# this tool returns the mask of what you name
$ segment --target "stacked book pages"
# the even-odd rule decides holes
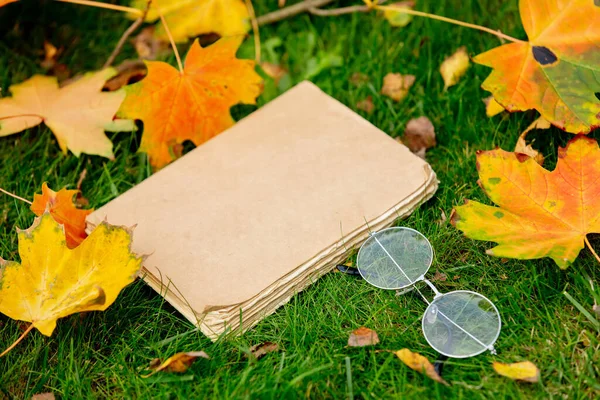
[[[438,182],[435,174],[427,163],[413,154],[405,147],[309,82],[303,82],[220,134],[99,209],[88,217],[90,228],[105,219],[111,224],[133,226],[133,251],[147,256],[140,276],[189,320],[213,340],[226,332],[241,332],[253,326],[341,262],[368,237],[369,231],[379,230],[408,215],[436,192]]]

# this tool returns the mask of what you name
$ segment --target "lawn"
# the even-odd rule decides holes
[[[429,274],[444,273],[448,279],[435,283],[441,292],[463,289],[477,291],[492,300],[500,311],[504,327],[496,344],[497,356],[486,353],[473,358],[448,360],[443,376],[452,386],[445,387],[404,366],[393,354],[377,350],[409,348],[434,360],[437,356],[424,339],[419,322],[426,305],[417,296],[376,289],[360,279],[339,273],[329,273],[244,335],[210,342],[141,280],[129,285],[107,311],[76,315],[60,320],[52,338],[34,332],[0,361],[0,398],[29,398],[35,393],[52,392],[61,398],[349,398],[551,398],[592,398],[600,396],[600,337],[598,329],[562,294],[565,289],[590,311],[593,303],[588,277],[600,283],[599,265],[586,249],[568,270],[562,271],[549,259],[528,261],[499,259],[484,254],[493,245],[467,239],[446,220],[452,209],[468,198],[491,204],[477,184],[476,150],[498,147],[511,151],[521,131],[537,116],[531,112],[487,118],[482,98],[489,96],[479,87],[490,69],[473,64],[459,84],[444,92],[438,65],[463,44],[471,56],[501,44],[496,36],[417,17],[405,29],[393,28],[376,14],[357,13],[338,17],[298,16],[260,29],[264,53],[288,66],[293,83],[309,77],[316,85],[351,108],[370,94],[376,107],[373,114],[359,113],[393,137],[401,135],[408,120],[426,114],[436,127],[438,145],[426,154],[441,183],[435,196],[398,225],[414,228],[428,236],[437,254]],[[40,66],[44,38],[65,49],[59,61],[76,73],[100,68],[131,21],[114,11],[48,1],[13,4],[0,9],[0,87],[4,97],[9,86],[44,70]],[[29,199],[47,181],[51,188],[75,187],[82,170],[88,170],[81,190],[93,207],[99,207],[147,178],[151,172],[145,155],[136,153],[141,136],[127,133],[111,134],[117,158],[113,161],[94,156],[62,154],[51,131],[43,125],[0,139],[0,187]],[[516,0],[442,0],[435,2],[419,2],[418,9],[490,27],[523,39]],[[34,219],[26,204],[4,195],[0,196],[0,257],[18,261],[16,229],[28,227]],[[145,380],[140,375],[151,359],[194,350],[205,350],[212,358],[199,360],[185,374],[158,374]],[[541,382],[536,384],[518,383],[495,374],[490,364],[496,362],[533,361],[541,370]],[[383,76],[389,72],[411,73],[418,77],[407,99],[397,104],[380,94]],[[564,145],[571,135],[554,129],[534,135],[550,169],[554,168],[557,148]],[[377,331],[382,342],[374,348],[348,348],[348,333],[363,325]],[[6,348],[20,335],[25,325],[0,315],[0,349]],[[266,341],[278,343],[281,349],[257,361],[246,358],[249,346]],[[259,16],[275,9],[277,1],[265,0],[254,5]],[[327,58],[341,58],[341,64],[315,71],[314,63]],[[357,71],[370,77],[369,82],[357,88],[349,79]],[[279,94],[271,86],[259,100],[259,107]],[[137,57],[129,43],[116,61]],[[236,119],[253,112],[254,106],[235,107]],[[252,58],[252,38],[247,39],[239,53]],[[269,51],[265,43],[281,39],[281,45]],[[390,182],[403,179],[390,170]],[[596,249],[600,249],[600,240],[591,240]],[[172,54],[165,59],[175,66]]]

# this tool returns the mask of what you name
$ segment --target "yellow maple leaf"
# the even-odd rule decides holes
[[[434,367],[428,359],[420,354],[415,352],[413,352],[408,349],[404,348],[395,352],[396,356],[404,363],[409,367],[414,370],[427,376],[433,380],[442,384],[448,386],[448,384],[437,372]]]
[[[111,124],[114,116],[125,97],[125,92],[121,90],[110,92],[101,92],[104,83],[115,74],[115,69],[110,68],[94,73],[89,73],[71,84],[59,89],[56,77],[36,75],[24,82],[10,86],[11,97],[0,99],[0,137],[16,133],[44,122],[54,133],[64,154],[69,149],[77,156],[83,153],[113,158],[112,143],[104,133],[105,127]]]
[[[139,150],[148,154],[151,165],[155,168],[163,167],[181,154],[180,145],[186,140],[190,140],[198,146],[234,124],[229,108],[238,103],[255,104],[255,100],[262,90],[262,78],[254,71],[255,61],[235,59],[235,54],[244,37],[239,37],[223,38],[203,49],[195,40],[188,52],[183,73],[165,62],[147,61],[148,73],[144,79],[126,88],[127,96],[119,111],[119,117],[144,120],[144,131]]]
[[[41,216],[37,217],[30,229],[18,231],[20,263],[0,259],[0,312],[13,319],[29,322],[43,334],[49,337],[55,328],[57,319],[82,311],[104,310],[113,303],[123,287],[132,282],[141,266],[142,258],[133,254],[130,249],[132,239],[130,231],[124,228],[101,223],[76,249],[67,248],[63,226],[57,223],[48,211]]]
[[[244,34],[250,29],[248,10],[243,0],[153,0],[146,18],[146,22],[152,22],[159,19],[162,13],[173,37],[176,42],[182,42],[191,37],[209,33],[216,33],[223,37]],[[147,4],[147,0],[133,0],[132,7],[144,10]],[[162,25],[157,26],[156,36],[165,40],[169,39]],[[137,18],[133,13],[130,17]]]

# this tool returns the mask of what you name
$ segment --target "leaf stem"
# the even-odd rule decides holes
[[[163,15],[160,9],[156,9],[160,17],[162,23],[165,29],[165,31],[169,39],[175,55],[178,64],[179,70],[181,75],[183,75],[184,71],[180,56],[175,42],[167,24]]]
[[[122,48],[128,38],[144,21],[151,5],[152,0],[148,0],[146,7],[142,14],[139,18],[135,20],[132,24],[123,34],[119,40],[115,48],[103,66],[103,69],[108,67],[112,64]]]
[[[5,355],[16,346],[19,342],[23,340],[28,333],[34,328],[33,323],[31,323],[29,327],[24,331],[22,335],[5,350],[0,354],[0,357],[3,357]]]
[[[526,41],[520,40],[510,36],[486,27],[457,20],[437,15],[414,10],[409,9],[405,8],[400,8],[392,6],[382,6],[376,5],[372,8],[379,10],[385,11],[386,10],[418,16],[442,21],[453,24],[458,25],[465,27],[482,31],[489,33],[506,40],[518,43],[527,43]]]
[[[124,12],[137,14],[138,15],[142,15],[143,11],[135,8],[104,3],[96,1],[88,0],[57,0],[55,1],[62,2],[76,4],[108,9]]]
[[[256,64],[261,64],[261,45],[260,41],[259,28],[258,24],[253,5],[251,0],[245,0],[246,5],[249,13],[254,36],[255,54],[255,60]]]
[[[32,203],[32,202],[28,200],[17,195],[7,191],[0,187],[0,192],[5,193],[5,194],[29,204],[30,206]]]
[[[585,243],[594,256],[600,264],[600,258],[591,245],[588,239],[587,240],[587,236],[584,236],[584,239]]]

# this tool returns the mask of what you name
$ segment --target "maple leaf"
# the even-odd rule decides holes
[[[163,62],[147,61],[148,75],[142,80],[126,88],[127,96],[117,115],[127,118],[144,120],[144,131],[139,151],[148,153],[152,167],[161,168],[181,154],[180,144],[189,139],[197,145],[208,140],[234,124],[229,110],[231,106],[240,103],[255,104],[255,100],[262,90],[262,78],[254,71],[255,61],[235,59],[235,54],[244,37],[223,38],[203,49],[195,40],[188,52],[183,73]]]
[[[42,216],[47,209],[54,219],[60,224],[64,225],[67,247],[74,248],[80,244],[87,236],[85,231],[86,227],[86,218],[94,209],[85,210],[76,208],[72,198],[78,193],[78,190],[72,190],[62,189],[56,192],[49,188],[45,182],[42,184],[42,195],[35,194],[31,209],[37,216]]]
[[[132,282],[141,266],[142,258],[133,254],[130,249],[132,239],[130,231],[122,227],[111,226],[103,221],[76,249],[67,249],[63,227],[55,221],[49,212],[45,212],[41,217],[37,217],[30,229],[18,231],[20,263],[0,259],[0,312],[13,319],[29,322],[43,334],[49,337],[55,328],[57,319],[82,311],[104,310],[113,303],[123,287]]]
[[[175,41],[182,42],[189,38],[209,33],[215,33],[223,37],[228,36],[243,35],[250,29],[248,9],[243,0],[153,0],[146,18],[147,23],[160,19],[159,9],[163,15]],[[155,36],[162,39],[169,40],[163,25],[158,25]],[[132,7],[144,10],[147,4],[147,0],[133,0]],[[132,14],[132,19],[140,16]]]
[[[559,148],[557,167],[552,171],[545,170],[533,159],[523,154],[506,152],[501,149],[479,152],[477,156],[480,184],[488,196],[499,208],[471,201],[454,209],[451,218],[452,223],[469,238],[497,242],[497,246],[486,253],[500,257],[527,259],[550,257],[563,269],[573,262],[583,247],[586,233],[600,233],[600,179],[600,150],[596,141],[579,134],[569,142],[565,148]]]
[[[434,367],[428,359],[420,354],[415,352],[413,352],[408,349],[404,348],[395,352],[396,356],[404,363],[409,367],[414,370],[427,376],[433,380],[444,385],[449,386],[447,382],[438,374]]]
[[[82,153],[97,155],[113,159],[112,144],[104,133],[105,125],[110,125],[115,114],[125,97],[125,92],[121,90],[110,92],[101,92],[104,83],[115,74],[115,69],[109,68],[95,73],[89,73],[71,84],[59,89],[56,77],[36,75],[24,82],[10,86],[13,96],[0,99],[0,137],[9,135],[37,125],[43,121],[54,133],[61,149],[65,154],[69,148],[77,157]]]
[[[510,111],[521,111],[536,108],[544,118],[559,128],[575,133],[586,133],[600,124],[600,53],[597,46],[600,41],[600,7],[598,1],[588,0],[520,0],[520,16],[530,42],[509,43],[476,56],[473,61],[493,68],[494,70],[481,86],[492,93],[497,101]]]

